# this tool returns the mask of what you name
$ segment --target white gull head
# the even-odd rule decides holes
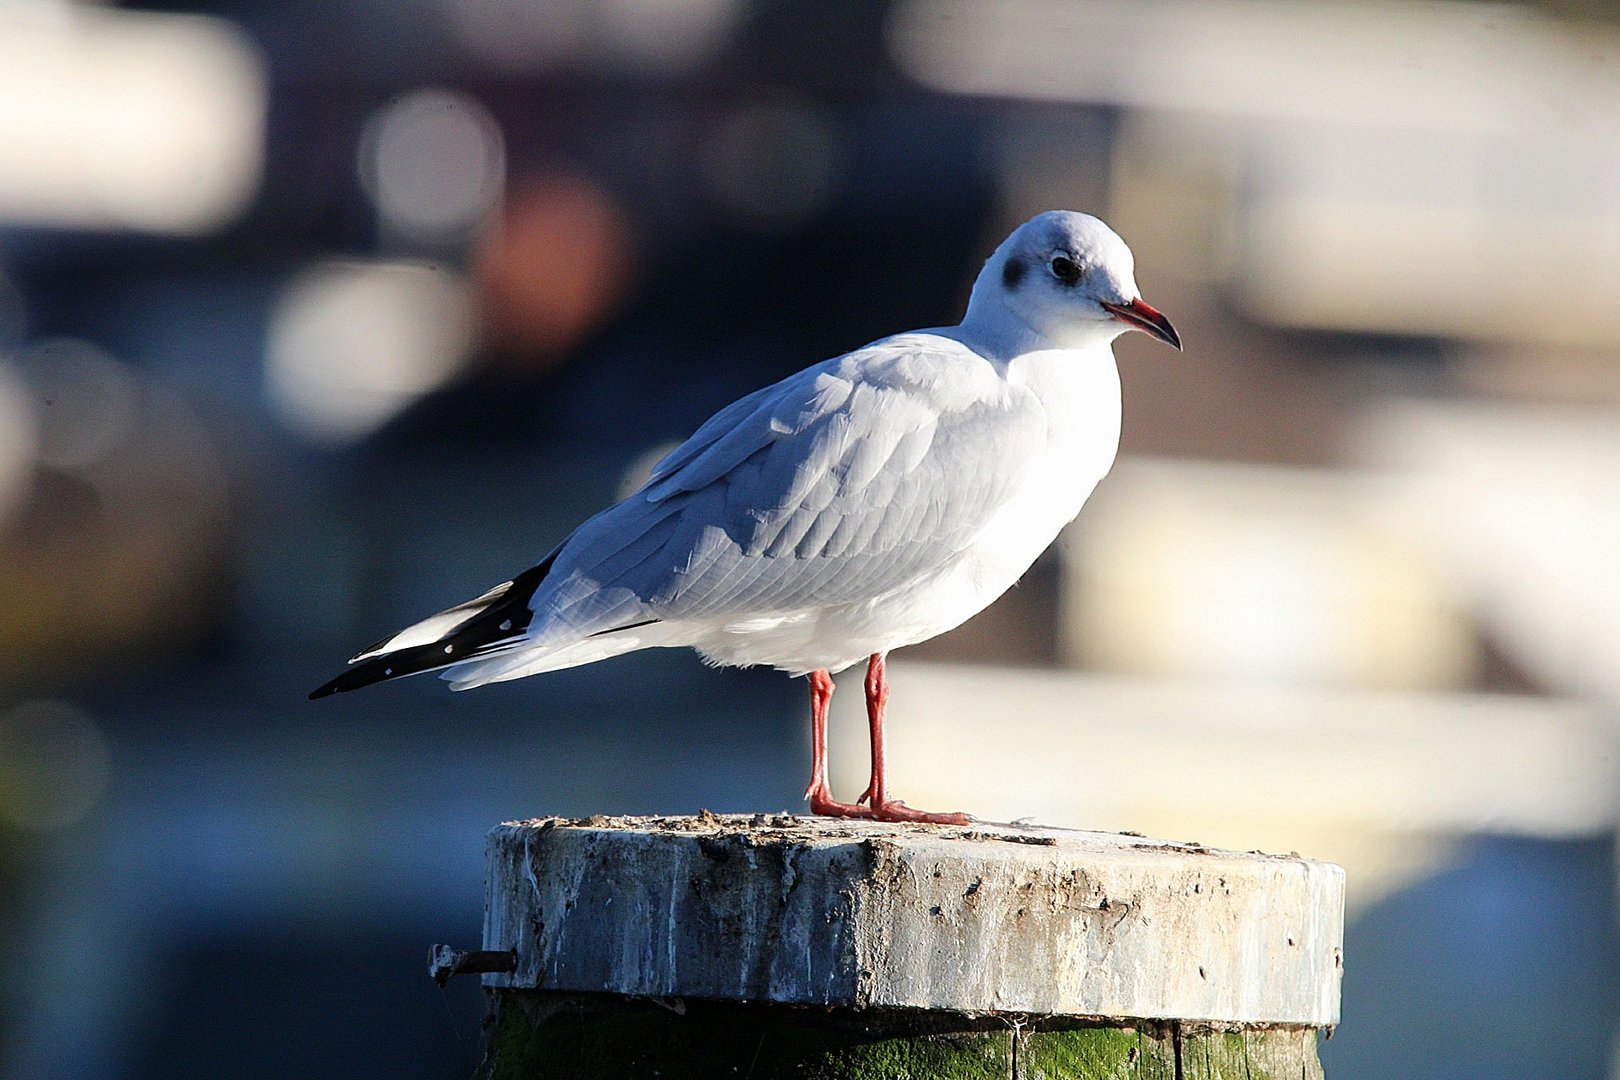
[[[1179,337],[1167,318],[1143,301],[1134,279],[1134,256],[1124,241],[1101,220],[1081,212],[1057,210],[1041,213],[1020,226],[992,254],[976,279],[961,330],[964,336],[1006,356],[1041,348],[1082,349],[1105,346],[1125,330],[1140,329],[1179,349]]]

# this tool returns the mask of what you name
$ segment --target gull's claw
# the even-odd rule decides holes
[[[959,812],[930,812],[915,810],[896,800],[890,800],[880,805],[872,814],[875,820],[889,822],[911,822],[950,825],[970,825],[973,820],[969,815]]]
[[[875,816],[873,810],[863,806],[838,802],[832,798],[830,792],[823,786],[813,785],[806,795],[812,814],[824,816],[871,819]]]

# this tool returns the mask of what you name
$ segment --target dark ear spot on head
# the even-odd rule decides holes
[[[1016,289],[1024,276],[1027,266],[1021,258],[1011,257],[1005,262],[1003,272],[1003,286],[1009,290]]]

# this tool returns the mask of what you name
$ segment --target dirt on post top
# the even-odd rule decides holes
[[[618,830],[654,834],[730,835],[765,842],[864,841],[926,838],[945,841],[995,841],[1052,847],[1062,843],[1082,843],[1216,855],[1240,855],[1246,858],[1300,859],[1299,853],[1272,854],[1256,851],[1237,853],[1208,847],[1198,841],[1153,839],[1134,832],[1102,832],[1024,822],[974,821],[966,826],[878,822],[787,813],[718,814],[703,808],[692,815],[593,815],[586,817],[543,817],[504,822],[502,828]]]

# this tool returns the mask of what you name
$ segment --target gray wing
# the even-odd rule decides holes
[[[659,464],[644,489],[584,524],[560,551],[545,608],[574,630],[651,618],[668,620],[781,612],[880,596],[930,571],[967,546],[1022,481],[1021,466],[1045,435],[1046,417],[1034,397],[1007,385],[983,360],[945,338],[892,339],[798,373],[724,409]]]

